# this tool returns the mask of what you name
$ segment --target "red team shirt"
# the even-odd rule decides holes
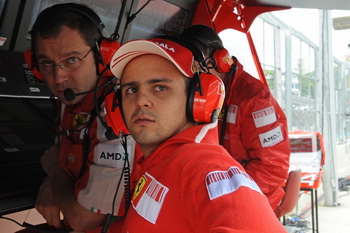
[[[169,139],[161,145],[146,159],[140,162],[139,170],[134,173],[135,185],[131,206],[126,217],[122,232],[134,233],[145,232],[165,232],[169,233],[202,232],[257,232],[261,233],[286,232],[272,211],[265,196],[261,192],[257,185],[238,163],[229,155],[223,147],[218,145],[216,123],[190,127]],[[109,232],[119,232],[119,225],[112,225]]]
[[[271,206],[274,210],[285,195],[282,186],[288,175],[290,150],[286,117],[279,105],[272,95],[268,87],[259,80],[253,77],[243,70],[243,66],[238,63],[234,81],[226,86],[226,97],[224,107],[225,111],[227,111],[225,132],[222,136],[223,114],[219,120],[219,136],[223,138],[223,145],[234,159],[244,166],[246,171],[255,181],[263,192],[268,198]]]

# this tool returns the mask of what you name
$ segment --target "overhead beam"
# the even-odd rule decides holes
[[[341,30],[350,29],[350,16],[345,16],[347,17],[343,17],[333,18],[333,28],[336,30]]]
[[[236,0],[240,3],[249,6],[278,6],[282,7],[303,8],[324,9],[324,10],[328,9],[329,10],[350,10],[350,5],[348,0],[331,0],[333,1],[327,0]]]

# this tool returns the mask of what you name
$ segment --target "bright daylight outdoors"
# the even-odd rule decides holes
[[[289,217],[299,221],[298,231],[292,232],[308,232],[315,229],[320,222],[319,228],[321,233],[334,232],[347,232],[349,228],[338,216],[342,216],[343,211],[350,212],[350,197],[348,187],[340,182],[350,178],[350,29],[335,29],[333,23],[334,19],[342,17],[350,17],[350,12],[337,10],[325,11],[314,9],[291,9],[262,14],[255,20],[250,29],[260,62],[270,89],[286,114],[288,121],[289,131],[301,130],[308,132],[318,131],[323,135],[326,152],[326,161],[323,167],[322,185],[315,187],[317,199],[320,205],[317,223],[312,222],[313,205],[310,206],[310,192],[304,192],[300,196],[296,210]],[[227,30],[220,33],[226,48],[241,61],[247,71],[255,77],[259,77],[252,58],[245,34],[232,30]],[[349,23],[343,21],[341,27],[349,27]]]

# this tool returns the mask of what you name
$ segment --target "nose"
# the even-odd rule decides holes
[[[140,88],[138,91],[136,98],[136,106],[140,108],[148,108],[152,106],[150,98],[150,96],[147,92],[146,90]]]
[[[63,69],[63,65],[61,64],[57,64],[53,69],[55,83],[58,84],[60,84],[68,80],[68,76],[66,71]]]

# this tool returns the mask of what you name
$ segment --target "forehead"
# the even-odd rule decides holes
[[[167,59],[158,55],[150,54],[145,54],[132,59],[126,65],[122,74],[121,79],[122,83],[126,82],[130,80],[137,79],[140,81],[149,79],[157,77],[160,78],[165,78],[174,79],[179,77],[184,78],[183,74],[179,71],[173,63]]]
[[[62,49],[63,50],[76,50],[79,48],[87,46],[87,42],[86,41],[83,37],[78,30],[70,28],[66,26],[63,26],[58,34],[48,37],[43,37],[39,34],[37,35],[36,40],[36,51],[52,49],[58,50]]]

